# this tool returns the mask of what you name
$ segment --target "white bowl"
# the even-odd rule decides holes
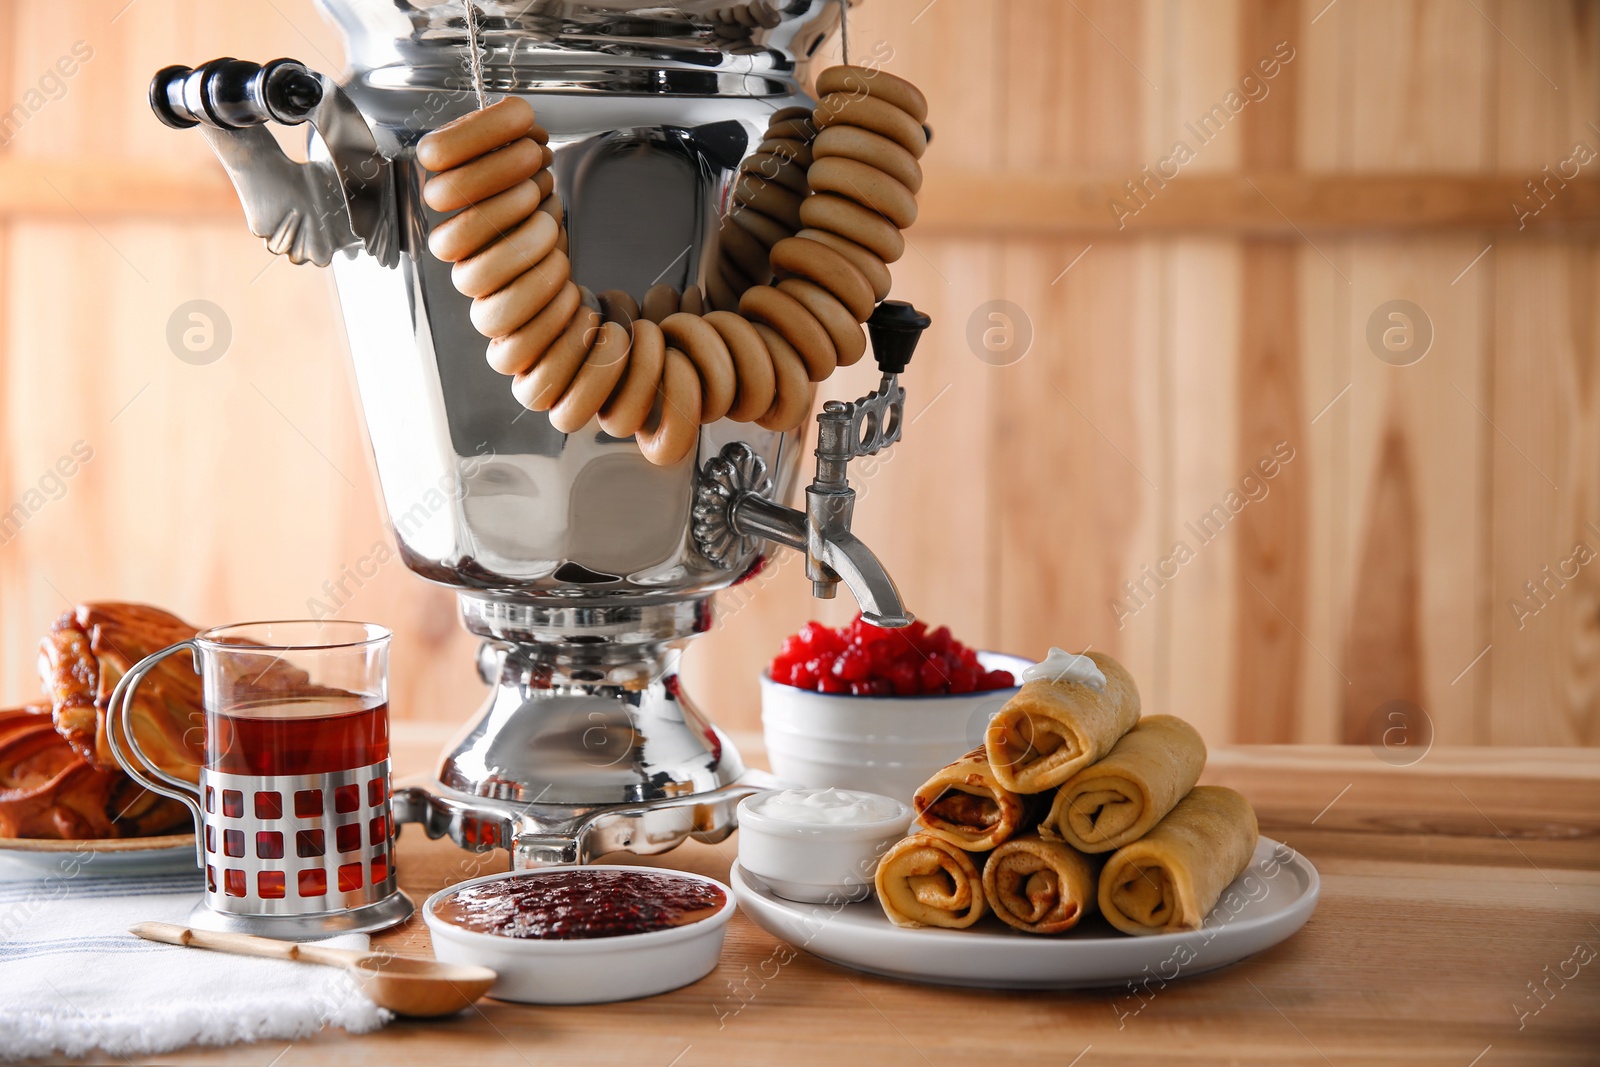
[[[670,929],[606,937],[563,940],[525,939],[465,930],[436,916],[436,908],[446,897],[465,888],[497,880],[541,877],[575,868],[548,868],[501,873],[469,880],[440,890],[428,898],[422,912],[431,934],[435,956],[440,962],[479,965],[492,969],[500,976],[487,995],[503,1000],[543,1004],[585,1004],[627,1000],[660,994],[698,981],[717,967],[727,925],[736,907],[732,888],[714,879],[682,870],[661,871],[716,886],[725,894],[724,906],[708,918]],[[582,870],[658,870],[650,867],[592,864]]]
[[[775,682],[765,670],[761,676],[763,732],[772,771],[780,778],[804,787],[831,787],[883,794],[909,805],[913,794],[934,772],[980,745],[989,720],[1019,689],[1015,687],[963,694],[906,697],[827,694]],[[977,657],[986,670],[1008,670],[1017,678],[1033,660],[1001,653],[979,652]]]
[[[746,797],[738,806],[738,856],[740,866],[766,884],[775,894],[789,900],[811,903],[829,903],[865,899],[870,893],[879,856],[906,834],[913,812],[904,802],[894,801],[899,811],[893,816],[867,824],[801,823],[774,818],[756,810],[756,805],[771,792]]]

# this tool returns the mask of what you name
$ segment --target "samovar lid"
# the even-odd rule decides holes
[[[546,91],[758,96],[791,94],[809,59],[840,21],[840,0],[679,0],[657,4],[639,4],[621,0],[476,0],[487,86],[493,91]],[[381,87],[459,88],[468,44],[463,0],[317,0],[319,7],[344,36],[352,76]]]

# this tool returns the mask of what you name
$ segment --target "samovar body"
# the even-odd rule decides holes
[[[253,230],[295,261],[331,265],[389,522],[402,559],[417,574],[457,590],[465,626],[484,640],[477,665],[491,695],[443,756],[434,782],[396,792],[397,816],[474,849],[508,847],[517,865],[582,862],[607,851],[661,852],[689,836],[715,841],[732,832],[736,801],[765,784],[677,684],[679,646],[712,624],[711,595],[757,572],[774,539],[805,550],[805,516],[780,507],[796,483],[803,436],[725,420],[702,427],[697,451],[670,467],[649,464],[632,438],[611,438],[595,423],[568,435],[513,399],[508,379],[492,369],[447,265],[427,252],[427,234],[443,218],[423,205],[414,146],[423,135],[477,106],[465,10],[460,0],[318,0],[345,37],[349,67],[338,82],[286,60],[260,66],[229,60],[160,72],[151,93],[156,112],[172,125],[200,125],[237,186]],[[757,0],[730,22],[728,5],[687,1],[649,9],[601,0],[477,3],[479,82],[489,96],[524,95],[549,133],[574,280],[594,292],[620,288],[639,300],[653,284],[703,287],[739,163],[755,150],[775,109],[811,102],[800,89],[803,62],[839,18],[835,0]],[[905,616],[886,574],[847,532],[837,561],[870,614],[896,625]],[[277,149],[263,123],[299,119],[313,126],[308,163],[292,162]],[[745,526],[732,523],[730,501],[744,497]]]

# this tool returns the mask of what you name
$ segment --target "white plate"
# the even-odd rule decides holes
[[[841,905],[795,903],[773,895],[757,878],[735,865],[730,878],[741,909],[762,929],[826,960],[863,971],[914,982],[995,988],[1050,989],[1115,985],[1152,976],[1163,981],[1208,971],[1237,961],[1287,939],[1309,919],[1320,893],[1320,879],[1312,864],[1286,846],[1262,836],[1250,865],[1230,886],[1200,931],[1139,937],[1121,934],[1096,914],[1065,935],[1050,937],[1022,934],[990,915],[968,930],[895,927],[875,900]]]
[[[170,873],[197,870],[194,833],[184,832],[145,838],[66,841],[56,840],[0,838],[0,857],[46,872],[75,872],[82,870],[111,875]]]

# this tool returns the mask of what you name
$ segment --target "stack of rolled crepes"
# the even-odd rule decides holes
[[[918,827],[883,856],[876,871],[877,896],[887,916],[900,926],[971,927],[990,909],[1007,924],[1030,934],[1056,934],[1070,929],[1098,908],[1117,930],[1138,935],[1198,929],[1230,883],[1249,864],[1259,836],[1255,814],[1243,796],[1227,788],[1195,785],[1207,761],[1204,742],[1193,727],[1171,714],[1140,717],[1140,699],[1131,675],[1115,659],[1097,651],[1074,657],[1055,649],[990,723],[984,745],[937,772],[914,795]]]

